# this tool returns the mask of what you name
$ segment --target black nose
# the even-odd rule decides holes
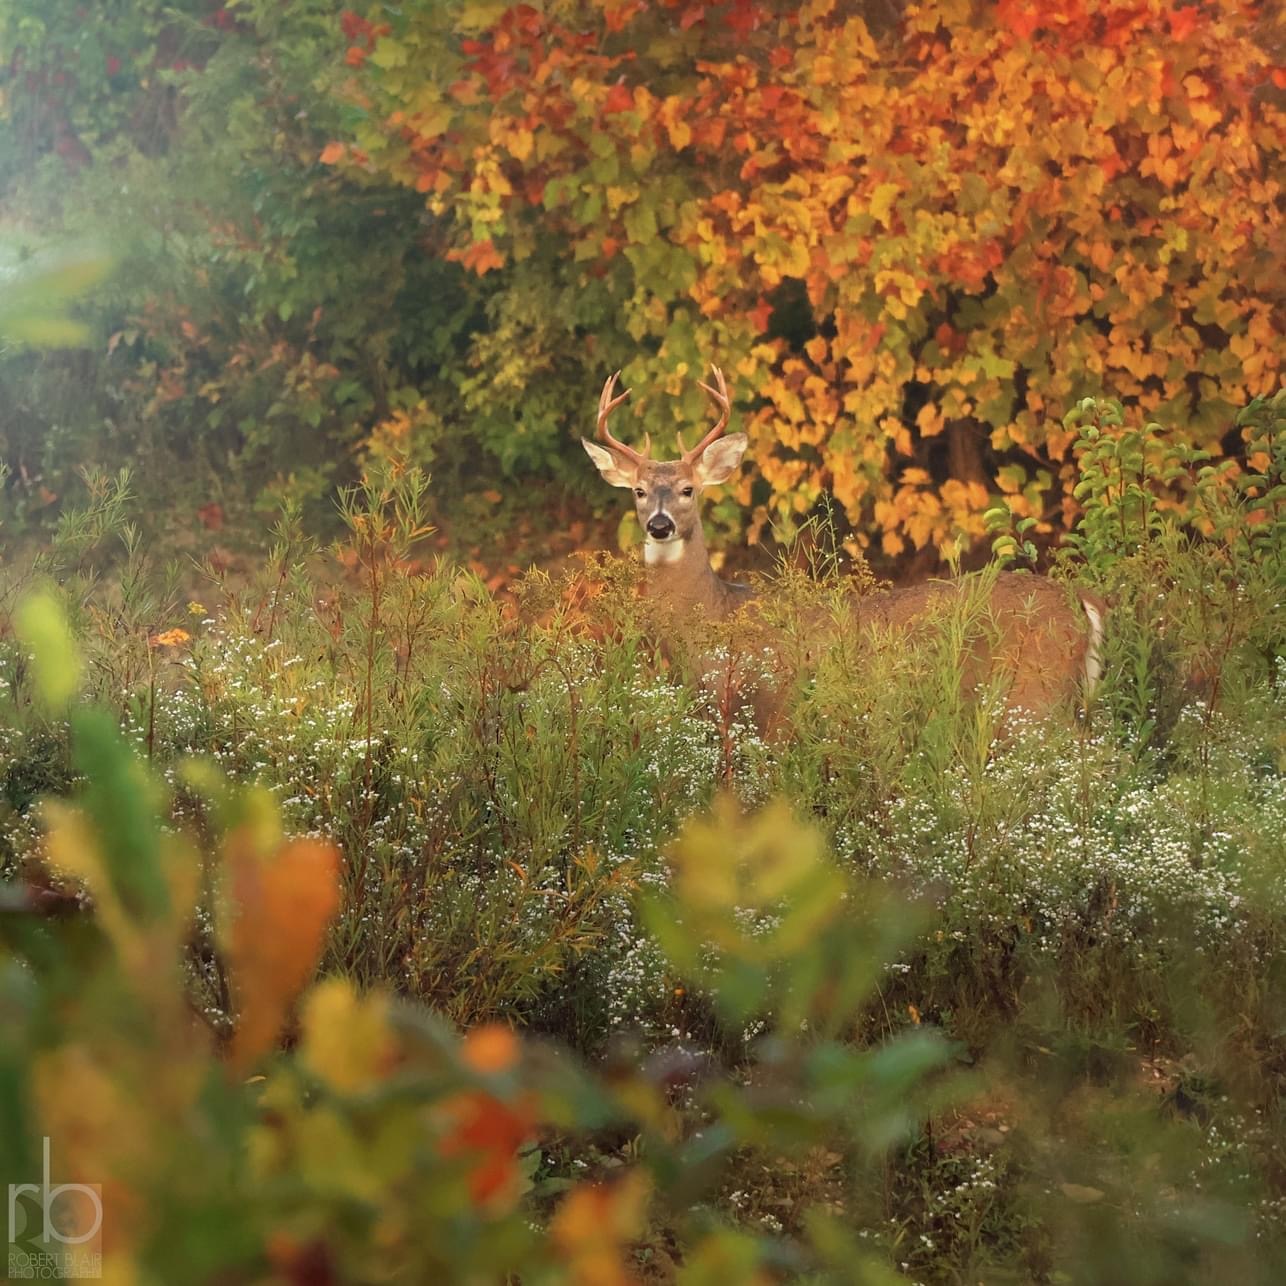
[[[675,531],[675,524],[670,518],[664,515],[655,515],[646,523],[646,529],[649,535],[658,540],[667,538]]]

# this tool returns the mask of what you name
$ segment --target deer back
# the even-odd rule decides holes
[[[853,614],[860,630],[916,634],[942,626],[947,614],[959,607],[963,595],[978,594],[977,601],[965,604],[967,637],[960,660],[961,684],[967,691],[992,681],[1001,685],[1005,706],[1011,713],[1021,709],[1042,718],[1061,708],[1070,710],[1092,687],[1100,676],[1103,604],[1091,595],[1078,593],[1044,576],[1008,572],[997,575],[989,588],[975,578],[932,582],[870,595],[857,603]]]

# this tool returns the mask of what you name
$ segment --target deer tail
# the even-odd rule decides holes
[[[1101,680],[1104,669],[1103,645],[1105,636],[1104,621],[1106,604],[1096,596],[1080,594],[1080,601],[1088,623],[1087,643],[1084,658],[1084,695],[1087,699],[1091,696]]]

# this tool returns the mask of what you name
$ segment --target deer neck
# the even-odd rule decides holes
[[[701,607],[711,617],[723,616],[728,609],[726,587],[711,569],[702,529],[697,525],[692,536],[684,541],[657,542],[645,540],[643,551],[649,597],[664,601],[675,607]]]

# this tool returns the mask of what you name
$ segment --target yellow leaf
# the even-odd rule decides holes
[[[110,1253],[103,1255],[103,1266],[120,1274],[117,1280],[130,1281],[134,1248],[148,1225],[147,1203],[139,1188],[154,1160],[156,1118],[148,1110],[146,1098],[104,1066],[102,1047],[74,1044],[61,1046],[37,1057],[30,1074],[40,1132],[50,1139],[52,1165],[61,1181],[96,1187],[103,1217],[97,1236],[77,1249],[101,1253],[103,1237],[109,1238]],[[77,1191],[67,1203],[74,1214],[76,1232],[83,1235],[93,1229],[94,1203],[87,1209]],[[143,1069],[135,1065],[130,1070],[141,1074]]]
[[[531,130],[519,128],[510,132],[506,140],[509,152],[519,161],[526,161],[531,155],[534,143],[534,136]]]
[[[383,1078],[394,1056],[395,1042],[388,1023],[389,1001],[385,994],[375,991],[360,997],[351,983],[343,979],[326,979],[311,990],[303,1004],[301,1057],[305,1066],[336,1090],[350,1093],[366,1089]]]
[[[175,647],[191,640],[190,632],[177,627],[149,637],[149,647]]]
[[[781,262],[782,273],[787,276],[801,278],[806,276],[811,260],[809,246],[801,239],[791,241],[787,246],[785,254]]]
[[[875,220],[887,227],[890,222],[890,216],[894,202],[900,194],[901,190],[896,183],[882,183],[876,187],[868,206],[868,211]]]
[[[299,1177],[315,1192],[337,1197],[356,1198],[364,1202],[376,1203],[381,1199],[384,1179],[378,1171],[378,1163],[350,1121],[330,1107],[324,1106],[303,1114],[294,1127]]]
[[[935,436],[941,432],[944,426],[944,417],[939,407],[934,402],[929,402],[922,407],[916,417],[916,425],[924,437]]]
[[[1103,1199],[1104,1194],[1101,1190],[1088,1186],[1071,1183],[1064,1183],[1059,1185],[1061,1191],[1065,1197],[1078,1204],[1093,1204]]]

